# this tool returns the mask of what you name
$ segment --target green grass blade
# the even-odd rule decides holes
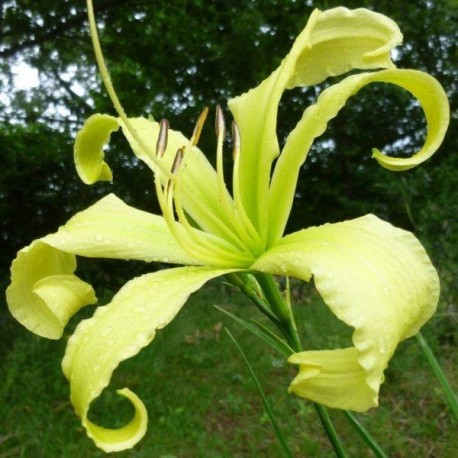
[[[451,410],[455,418],[458,422],[458,401],[456,396],[448,381],[446,376],[426,340],[419,331],[416,336],[419,345],[439,382],[444,393],[447,403]]]
[[[286,342],[279,337],[275,335],[272,331],[266,332],[265,328],[261,325],[248,322],[226,310],[220,307],[215,305],[215,308],[222,312],[231,318],[236,322],[248,330],[261,339],[273,348],[282,354],[287,357],[291,355],[293,351]]]
[[[333,424],[326,407],[318,403],[314,403],[314,406],[319,416],[323,426],[330,441],[335,453],[338,458],[347,458],[347,455],[339,438]]]
[[[281,352],[284,356],[288,357],[295,352],[288,344],[288,343],[266,326],[259,322],[253,320],[252,323],[258,330],[262,332],[264,336],[268,338],[270,337],[278,346],[276,349]]]
[[[364,427],[353,415],[353,414],[348,411],[343,411],[344,414],[353,427],[354,427],[364,441],[373,452],[377,458],[388,458],[387,456],[381,448],[375,441]]]
[[[245,354],[235,338],[226,327],[225,330],[231,339],[234,343],[241,355],[256,385],[258,391],[260,395],[266,411],[269,417],[273,427],[278,440],[284,452],[286,457],[291,458],[293,457],[280,430],[276,421],[274,413],[272,410],[265,394],[254,371]]]

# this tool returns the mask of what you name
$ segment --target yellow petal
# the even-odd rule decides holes
[[[291,276],[309,281],[313,274],[316,287],[326,304],[339,319],[355,329],[352,338],[354,346],[358,353],[357,361],[365,373],[365,384],[372,393],[372,397],[360,397],[358,393],[352,393],[351,386],[359,383],[359,371],[354,371],[354,379],[345,375],[343,379],[348,387],[336,392],[335,398],[326,405],[362,411],[376,404],[380,385],[383,380],[383,372],[400,341],[417,333],[421,326],[429,319],[436,309],[439,295],[439,282],[437,274],[421,244],[411,233],[394,227],[371,214],[358,219],[306,229],[284,237],[259,259],[251,268],[270,273]],[[302,387],[303,392],[319,391],[322,381],[320,377],[312,377],[306,381],[307,387]],[[328,358],[321,371],[325,374],[332,371],[333,358]],[[354,364],[349,364],[349,370],[353,372]],[[314,355],[311,361],[317,361]]]
[[[88,420],[87,415],[91,403],[109,383],[113,372],[120,362],[135,355],[153,340],[157,330],[163,328],[176,316],[191,294],[212,278],[229,273],[229,270],[191,267],[185,267],[165,270],[137,278],[129,282],[116,294],[111,303],[103,307],[99,307],[93,317],[80,323],[70,341],[62,364],[65,375],[70,382],[71,392],[71,400],[88,434],[100,448],[107,452],[118,451],[133,447],[145,434],[147,419],[146,411],[140,399],[130,391],[126,389],[118,393],[126,395],[133,403],[136,413],[132,421],[122,428],[113,430],[102,428]]]
[[[117,131],[119,127],[117,120],[112,116],[100,114],[95,114],[87,119],[83,127],[78,133],[75,140],[74,151],[74,161],[77,172],[81,180],[86,184],[92,184],[98,181],[112,181],[112,172],[108,165],[104,160],[103,146],[109,142],[111,133]]]
[[[272,163],[279,153],[279,147],[276,134],[277,112],[280,99],[285,88],[291,88],[319,83],[330,76],[335,76],[356,68],[362,69],[385,68],[393,66],[389,56],[390,50],[402,41],[402,37],[396,24],[387,17],[365,9],[349,10],[345,8],[337,8],[322,12],[315,10],[309,20],[306,27],[296,40],[290,52],[275,71],[257,87],[242,95],[229,101],[229,106],[239,127],[241,135],[240,168],[240,193],[243,205],[256,228],[262,233],[266,225],[268,203],[266,197],[270,180]]]
[[[62,252],[38,240],[27,247],[18,252],[17,258],[13,262],[11,269],[11,283],[6,292],[7,302],[11,313],[19,322],[32,332],[41,336],[56,340],[61,337],[65,326],[69,319],[82,307],[96,302],[96,298],[92,287],[73,274],[76,268],[75,255]]]
[[[358,411],[365,411],[370,406],[377,407],[377,399],[372,390],[366,383],[366,373],[358,362],[359,352],[354,348],[332,350],[308,351],[293,354],[288,358],[288,362],[299,365],[299,372],[290,385],[288,391],[296,395],[333,408],[347,409]]]
[[[74,216],[54,234],[46,236],[43,241],[61,250],[81,256],[120,259],[132,259],[150,262],[155,261],[190,265],[199,264],[197,260],[185,253],[176,242],[163,217],[138,210],[129,206],[111,193],[87,209],[78,213]]]
[[[378,72],[357,74],[349,77],[323,91],[315,104],[309,107],[305,112],[301,120],[290,134],[274,170],[269,197],[269,245],[280,238],[284,230],[294,198],[297,180],[301,167],[315,138],[323,134],[327,127],[327,123],[338,114],[350,97],[354,95],[367,84],[378,82],[395,84],[409,91],[421,103],[427,122],[427,137],[421,150],[409,158],[394,158],[384,155],[375,149],[373,156],[385,168],[396,171],[407,170],[423,162],[435,153],[443,141],[449,122],[449,104],[444,90],[437,80],[425,73],[413,70],[403,70],[393,69]],[[373,121],[376,122],[376,114]]]

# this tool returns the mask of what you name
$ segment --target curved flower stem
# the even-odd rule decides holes
[[[423,336],[419,331],[416,335],[416,338],[425,356],[440,384],[443,391],[448,404],[456,420],[458,421],[458,400],[449,383],[446,376],[427,342]]]

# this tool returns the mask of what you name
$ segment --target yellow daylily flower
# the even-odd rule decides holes
[[[92,318],[82,321],[69,341],[62,368],[71,385],[71,400],[88,434],[100,448],[108,452],[130,448],[146,434],[147,414],[142,401],[127,388],[117,391],[133,403],[136,415],[124,428],[111,430],[97,425],[86,418],[91,403],[109,383],[113,372],[120,362],[134,355],[153,340],[157,330],[165,327],[176,315],[191,294],[213,278],[236,272],[254,272],[292,276],[309,282],[313,276],[318,291],[334,314],[355,330],[349,348],[292,353],[288,361],[299,366],[299,373],[288,389],[295,394],[330,407],[364,411],[376,405],[384,371],[399,342],[415,334],[436,310],[439,292],[438,276],[421,244],[411,233],[398,229],[372,215],[340,223],[313,227],[283,236],[300,169],[315,138],[321,135],[349,98],[366,85],[377,81],[401,86],[419,100],[426,117],[428,132],[424,147],[410,158],[392,158],[374,149],[374,157],[382,166],[395,171],[414,167],[431,156],[441,144],[448,124],[449,110],[444,90],[434,78],[418,71],[395,69],[389,53],[403,38],[394,21],[366,9],[349,10],[341,7],[322,12],[316,9],[281,65],[256,88],[228,102],[235,121],[233,127],[234,163],[232,195],[227,190],[222,169],[223,142],[226,135],[222,110],[217,108],[217,164],[216,171],[196,146],[206,113],[199,120],[191,140],[168,128],[166,121],[159,123],[142,118],[115,117],[97,114],[89,118],[77,136],[74,149],[77,173],[86,184],[113,179],[102,149],[112,133],[121,128],[135,155],[152,169],[163,216],[156,216],[129,206],[110,194],[71,219],[55,233],[42,238],[20,251],[12,266],[7,298],[11,313],[31,331],[51,339],[59,338],[67,321],[80,307],[96,302],[92,288],[74,275],[76,256],[142,260],[184,265],[141,276],[128,282],[107,305],[99,307]],[[281,150],[276,135],[277,106],[285,89],[320,83],[330,76],[340,76],[352,70],[365,70],[347,77],[323,91],[315,104],[308,108]]]

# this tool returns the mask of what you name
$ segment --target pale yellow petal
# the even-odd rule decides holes
[[[43,241],[61,250],[87,257],[142,260],[149,262],[153,261],[191,265],[201,263],[183,251],[171,233],[163,217],[130,207],[114,195],[110,194],[100,200],[89,208],[78,213],[55,233],[45,237]]]
[[[104,155],[103,148],[109,141],[111,134],[119,129],[119,125],[116,118],[108,115],[98,114],[94,114],[86,120],[82,128],[78,133],[75,140],[74,151],[74,161],[77,172],[82,181],[86,184],[92,184],[98,181],[112,181],[112,172],[108,165],[104,160]]]
[[[375,407],[378,403],[373,391],[366,382],[366,373],[358,361],[360,355],[355,347],[343,349],[315,351],[307,351],[293,354],[288,358],[288,362],[299,365],[299,372],[290,385],[288,391],[296,395],[333,408],[348,409],[359,411],[365,411],[369,407]]]
[[[76,261],[74,255],[62,252],[38,240],[19,252],[11,267],[11,283],[6,292],[7,303],[11,313],[19,322],[32,332],[41,336],[56,340],[61,337],[65,326],[70,318],[82,307],[96,302],[96,298],[92,287],[73,274],[76,268]]]
[[[147,419],[146,411],[140,399],[130,391],[125,389],[119,393],[126,395],[133,402],[136,413],[134,418],[124,428],[111,430],[103,428],[88,420],[87,416],[91,403],[109,383],[113,372],[120,362],[135,355],[153,340],[157,330],[163,328],[176,316],[191,294],[212,278],[229,273],[230,270],[213,269],[202,267],[186,267],[164,270],[156,273],[144,275],[129,282],[116,294],[111,303],[103,307],[99,307],[93,317],[80,323],[69,342],[63,363],[63,371],[70,382],[71,392],[71,400],[88,434],[100,448],[107,452],[118,451],[133,447],[145,435]]]
[[[312,13],[306,27],[296,40],[290,52],[275,71],[257,87],[244,94],[229,101],[229,106],[239,127],[241,136],[240,167],[239,176],[241,203],[255,226],[261,233],[265,232],[268,207],[267,195],[271,174],[271,165],[280,152],[276,132],[278,106],[282,95],[286,88],[316,84],[331,76],[340,75],[354,68],[363,69],[385,68],[393,66],[390,57],[390,50],[402,41],[402,36],[396,24],[387,17],[365,9],[350,10],[340,7],[323,12],[316,10]]]
[[[306,229],[285,237],[261,257],[252,267],[265,272],[295,277],[308,281],[313,277],[316,287],[326,304],[339,319],[355,329],[352,338],[354,346],[358,353],[357,361],[365,373],[365,382],[372,395],[372,402],[363,402],[368,396],[361,397],[342,387],[347,394],[337,391],[335,399],[326,405],[361,411],[366,410],[377,403],[379,388],[383,380],[383,373],[399,342],[415,334],[436,310],[439,294],[439,280],[436,272],[419,241],[409,232],[396,228],[372,215],[349,221]],[[309,391],[318,390],[322,381],[320,377],[310,377],[303,389]],[[335,363],[332,357],[322,361],[322,373],[329,373]],[[349,386],[359,383],[359,371],[354,371],[354,379],[344,377]]]
[[[383,154],[375,150],[373,156],[384,167],[391,170],[400,171],[409,169],[423,162],[435,153],[443,141],[449,122],[449,104],[444,90],[437,80],[425,73],[413,70],[403,70],[394,69],[377,72],[353,75],[330,87],[323,91],[315,104],[306,109],[301,120],[290,134],[276,165],[272,179],[269,195],[269,230],[268,245],[280,238],[284,230],[294,198],[298,176],[303,163],[315,138],[324,133],[330,120],[335,117],[344,106],[347,100],[368,84],[377,82],[394,84],[410,92],[419,102],[425,114],[427,125],[427,134],[423,148],[410,158],[394,158]],[[374,113],[374,123],[377,123],[377,113]]]

